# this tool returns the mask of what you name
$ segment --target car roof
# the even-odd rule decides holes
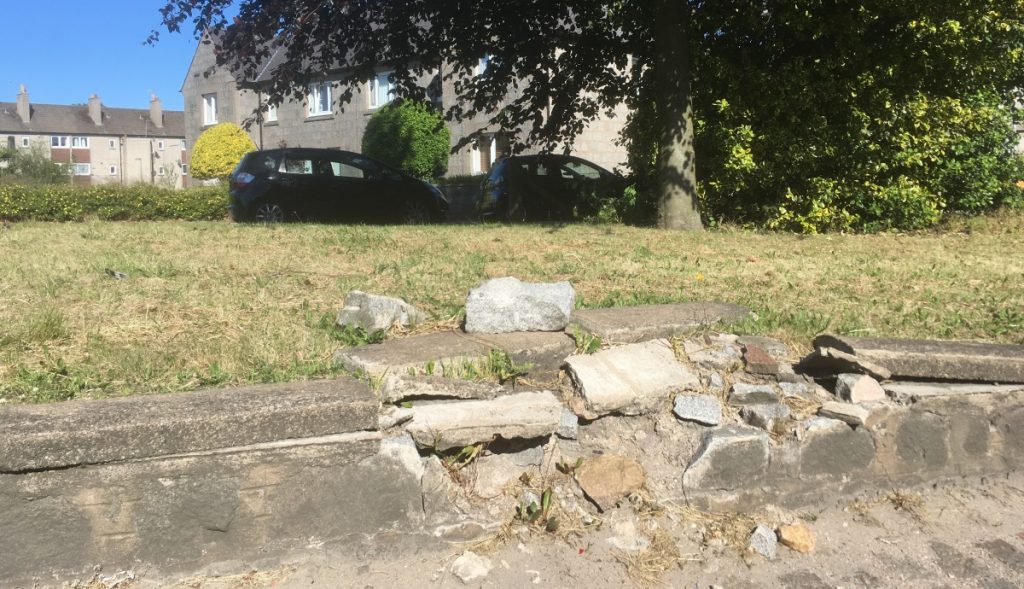
[[[306,155],[313,156],[323,156],[340,155],[362,157],[373,159],[361,154],[344,150],[328,148],[296,147],[287,147],[285,148],[278,148],[254,151],[256,152],[249,152],[254,155],[259,154],[279,155],[280,154]]]
[[[508,156],[505,160],[511,162],[524,162],[550,160],[573,161],[581,162],[613,175],[618,175],[613,172],[594,162],[576,156],[570,155],[551,153],[544,153],[540,154],[520,155]]]

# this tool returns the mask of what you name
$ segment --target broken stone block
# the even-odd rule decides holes
[[[812,344],[816,347],[830,347],[853,355],[860,360],[883,366],[894,376],[904,380],[918,379],[1002,383],[1024,383],[1024,345],[983,343],[979,342],[926,340],[859,338],[830,335],[819,335]]]
[[[661,338],[668,338],[697,327],[708,326],[721,321],[734,321],[749,315],[749,310],[734,304],[715,302],[692,302],[686,303],[646,305],[597,309],[581,309],[573,313],[572,324],[581,331],[598,336],[604,343],[632,343]]]
[[[774,560],[777,555],[777,548],[778,540],[775,532],[773,528],[764,524],[758,524],[749,539],[749,548],[756,553],[770,560]]]
[[[798,373],[805,374],[816,377],[828,377],[843,373],[860,373],[867,374],[881,381],[889,379],[893,374],[885,367],[842,351],[827,347],[820,347],[813,351],[799,362],[795,367]]]
[[[340,326],[349,326],[362,328],[369,333],[382,330],[387,330],[397,325],[403,328],[409,327],[423,321],[425,317],[422,312],[401,299],[371,294],[359,291],[351,291],[346,297],[343,309],[338,313],[336,324]]]
[[[887,399],[886,394],[879,382],[867,375],[845,373],[837,376],[836,391],[837,396],[845,401],[852,403],[863,403],[879,401]]]
[[[790,382],[780,381],[779,387],[784,397],[796,397],[804,399],[811,399],[815,398],[815,394],[813,385],[803,381]]]
[[[758,348],[765,352],[779,363],[786,361],[789,355],[789,351],[786,345],[782,342],[772,338],[746,335],[738,338],[737,343],[742,346],[746,347],[750,346]]]
[[[710,395],[680,395],[675,397],[673,412],[679,419],[696,422],[704,425],[713,426],[719,425],[722,419],[722,410],[721,403],[718,398]]]
[[[603,455],[585,460],[575,472],[575,478],[580,487],[586,495],[602,512],[612,508],[620,501],[629,495],[636,492],[643,486],[645,479],[642,468],[638,462],[630,458],[616,455]]]
[[[793,524],[780,526],[777,531],[779,541],[781,544],[801,553],[809,553],[813,551],[815,546],[815,540],[813,535],[809,528],[801,522]]]
[[[469,584],[474,581],[484,578],[489,574],[493,567],[489,559],[478,555],[471,551],[466,551],[453,562],[451,566],[451,572],[465,584]]]
[[[683,474],[683,489],[718,490],[733,490],[755,485],[764,477],[768,467],[770,442],[767,434],[759,429],[736,426],[726,426],[710,430],[705,434],[700,448]]]
[[[763,384],[734,383],[730,392],[729,399],[729,403],[733,405],[747,405],[777,403],[778,397],[771,385]]]
[[[394,406],[390,406],[381,408],[378,418],[378,430],[383,431],[396,427],[412,419],[413,415],[412,410],[407,408]]]
[[[654,340],[646,342],[616,347],[590,355],[572,356],[566,360],[566,370],[576,386],[576,391],[583,402],[584,417],[593,418],[612,413],[636,415],[652,411],[662,404],[671,394],[688,390],[700,390],[698,377],[677,361],[671,346],[667,340]]]
[[[789,407],[781,403],[766,403],[768,404],[746,405],[741,410],[741,416],[749,425],[763,429],[768,432],[775,432],[778,425],[789,419],[791,413]]]
[[[705,380],[705,385],[709,392],[716,393],[723,392],[726,386],[724,379],[719,372],[712,372]]]
[[[559,437],[565,439],[574,440],[578,438],[579,430],[579,417],[569,409],[563,407],[559,427],[555,433]]]
[[[951,396],[985,394],[1005,394],[1024,393],[1024,384],[999,385],[959,383],[918,382],[893,382],[882,385],[885,392],[895,401],[902,404],[911,404],[926,399]]]
[[[388,375],[383,379],[380,390],[380,398],[383,403],[394,403],[411,399],[438,399],[442,398],[461,399],[489,399],[502,395],[507,392],[501,385],[491,382],[459,380],[435,376]]]
[[[406,428],[421,448],[433,448],[441,451],[463,447],[500,438],[508,440],[515,439],[532,439],[552,435],[560,426],[562,405],[550,391],[516,393],[491,400],[480,400],[422,403],[412,407],[414,417]]]
[[[415,443],[411,436],[406,433],[398,436],[382,439],[379,454],[390,458],[405,468],[409,473],[413,475],[416,481],[420,482],[424,474],[425,469]]]
[[[823,404],[818,411],[818,415],[822,417],[842,421],[852,426],[864,426],[870,415],[870,411],[865,407],[855,404],[831,401]]]
[[[843,421],[817,417],[807,421],[800,447],[800,471],[802,477],[821,477],[838,479],[868,468],[874,459],[875,454],[874,441],[865,428],[853,429]]]
[[[569,282],[547,283],[525,283],[513,277],[505,277],[486,281],[470,291],[467,297],[465,331],[469,333],[503,333],[525,331],[559,331],[565,329],[574,306],[575,292]]]
[[[745,345],[743,351],[743,356],[747,372],[754,374],[765,375],[776,375],[779,371],[779,366],[778,361],[761,348],[754,345]]]
[[[731,372],[740,367],[742,361],[740,349],[735,343],[735,337],[730,338],[719,335],[717,336],[707,336],[701,340],[687,340],[683,341],[683,347],[689,361],[704,368],[725,372]]]

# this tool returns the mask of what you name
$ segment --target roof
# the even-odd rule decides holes
[[[29,124],[24,124],[17,113],[16,102],[0,102],[0,133],[9,134],[33,134],[139,136],[185,138],[184,111],[163,111],[163,128],[158,128],[151,122],[149,109],[134,109],[102,107],[102,125],[96,125],[88,115],[88,105],[67,105],[31,104],[31,118]]]

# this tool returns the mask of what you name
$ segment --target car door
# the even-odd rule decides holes
[[[575,217],[589,216],[595,214],[600,208],[602,201],[610,195],[605,194],[604,177],[608,173],[586,161],[571,157],[565,159],[560,166],[560,176],[563,190],[565,191],[567,202],[572,203]]]
[[[316,163],[311,154],[299,152],[289,152],[283,157],[280,170],[277,190],[273,196],[284,210],[289,218],[301,220],[308,220],[317,216],[316,195],[320,192],[318,182],[322,181],[316,174]]]
[[[571,210],[571,206],[567,203],[562,184],[559,158],[550,155],[531,157],[517,158],[512,165],[515,169],[510,171],[510,196],[516,207],[522,206],[523,217],[536,220],[564,219]]]
[[[352,221],[368,221],[374,208],[375,189],[380,173],[371,162],[353,154],[338,153],[330,158],[329,163],[332,173],[332,197],[329,206],[329,213],[333,219]]]

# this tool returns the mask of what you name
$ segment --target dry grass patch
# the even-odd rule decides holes
[[[459,323],[467,290],[486,278],[510,275],[529,281],[570,280],[582,308],[664,302],[718,300],[749,306],[757,316],[725,329],[805,343],[820,331],[879,336],[959,338],[1024,343],[1024,217],[1004,216],[971,222],[970,229],[944,233],[807,236],[757,233],[726,229],[697,235],[619,226],[471,226],[397,227],[317,225],[251,226],[214,222],[88,223],[72,224],[17,223],[0,234],[0,400],[30,402],[168,391],[329,376],[338,372],[330,360],[335,348],[359,342],[332,328],[334,314],[352,289],[403,297],[432,318],[418,330],[449,328]],[[127,273],[127,280],[112,279],[106,269]]]

